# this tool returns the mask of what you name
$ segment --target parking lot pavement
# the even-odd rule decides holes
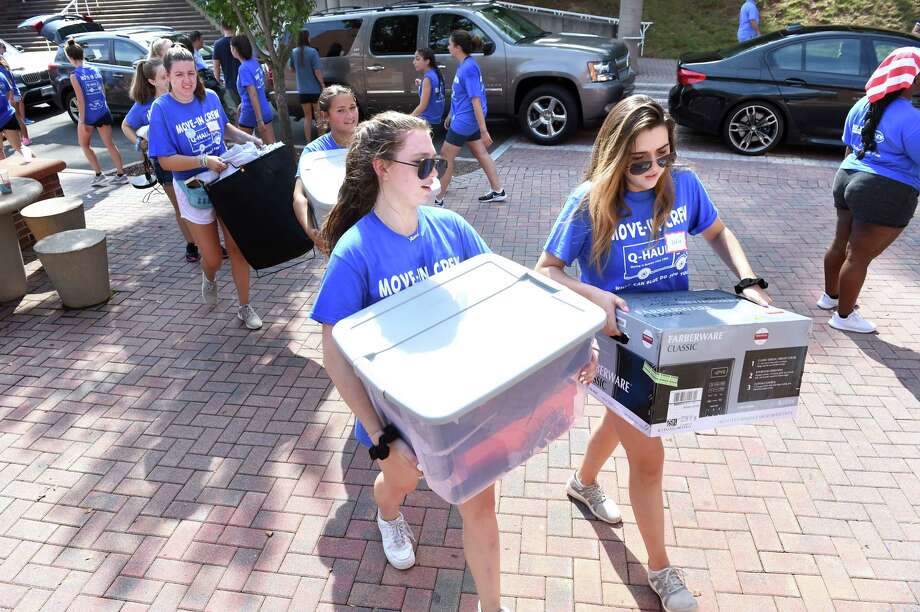
[[[107,231],[113,299],[105,305],[78,311],[64,310],[36,261],[29,262],[29,296],[0,308],[0,607],[28,609],[234,609],[475,610],[476,600],[463,560],[459,514],[423,487],[407,499],[403,510],[419,541],[418,566],[404,573],[385,566],[370,489],[376,472],[352,439],[353,419],[322,370],[319,327],[306,317],[324,271],[322,256],[253,281],[253,301],[266,323],[257,333],[243,330],[234,315],[228,271],[220,272],[222,302],[214,312],[200,304],[198,267],[184,263],[181,239],[166,199],[127,187],[98,189],[87,202],[87,225]],[[814,302],[821,290],[821,260],[833,227],[832,156],[808,151],[741,159],[706,143],[687,142],[681,159],[698,173],[727,224],[735,231],[779,306],[815,317],[799,410],[795,419],[665,439],[666,540],[673,563],[683,566],[704,610],[915,610],[920,599],[920,334],[915,323],[920,307],[920,233],[915,222],[873,265],[860,304],[865,315],[880,324],[878,336],[855,337],[830,329]],[[517,612],[660,608],[645,581],[646,554],[629,504],[627,459],[620,448],[601,475],[602,482],[624,511],[623,527],[600,524],[565,498],[564,483],[584,453],[588,432],[605,410],[593,401],[573,430],[502,480],[498,505],[505,604]],[[481,170],[472,171],[453,182],[447,205],[467,217],[497,253],[532,266],[563,201],[583,175],[592,136],[587,132],[563,148],[543,148],[513,139],[496,163],[510,197],[506,202],[482,205],[475,198],[487,185]],[[691,241],[693,287],[730,289],[735,280],[699,237]],[[85,191],[86,176],[64,174],[65,193]]]

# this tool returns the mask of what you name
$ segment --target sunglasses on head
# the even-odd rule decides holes
[[[631,163],[628,168],[630,174],[636,176],[641,175],[649,171],[652,167],[653,163],[657,163],[660,168],[665,168],[673,164],[676,159],[676,153],[672,152],[669,154],[659,157],[653,161],[649,160],[639,162]]]
[[[418,171],[417,175],[419,179],[425,179],[431,174],[432,170],[437,170],[437,177],[441,177],[447,169],[447,160],[440,157],[425,158],[416,163],[403,161],[392,159],[390,161],[404,165],[416,167]]]

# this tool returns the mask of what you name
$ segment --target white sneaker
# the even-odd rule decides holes
[[[400,513],[398,517],[392,521],[386,521],[381,518],[378,510],[377,523],[381,533],[384,552],[389,563],[397,569],[403,570],[408,569],[414,565],[416,560],[413,545],[415,540],[412,530],[405,520],[404,516]]]
[[[584,503],[597,518],[607,523],[618,524],[622,522],[622,516],[617,504],[608,498],[598,482],[590,486],[585,486],[578,480],[577,471],[572,474],[567,483],[566,492],[568,496]]]
[[[97,174],[89,185],[94,187],[107,185],[108,181],[106,176],[102,174]]]
[[[128,177],[124,174],[116,174],[111,180],[111,184],[116,185],[123,185],[128,183]]]
[[[202,299],[205,304],[212,307],[216,306],[218,303],[218,284],[215,277],[215,281],[208,280],[203,270],[202,271],[202,282],[201,289]]]
[[[843,331],[847,331],[859,333],[872,333],[876,331],[876,325],[864,319],[860,314],[858,310],[854,310],[846,317],[842,317],[835,311],[829,322],[830,327]]]
[[[263,323],[261,319],[249,304],[239,306],[237,315],[240,320],[243,321],[246,327],[251,330],[256,330],[261,328]]]
[[[817,300],[816,305],[819,308],[825,310],[832,310],[836,308],[838,304],[838,298],[831,298],[826,292],[822,292],[821,297]]]
[[[698,610],[698,604],[694,596],[686,586],[683,574],[679,569],[670,566],[656,572],[648,571],[648,580],[651,587],[661,599],[663,609],[667,612],[692,612]]]

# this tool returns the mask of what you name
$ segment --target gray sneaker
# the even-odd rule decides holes
[[[240,305],[238,309],[238,318],[243,321],[246,327],[251,330],[256,330],[261,328],[263,323],[261,319],[249,304]]]
[[[686,586],[682,571],[677,568],[670,566],[656,572],[648,571],[648,583],[660,598],[665,612],[693,612],[698,610],[698,604],[694,596]]]
[[[202,282],[201,289],[202,299],[205,304],[212,307],[216,306],[218,303],[218,284],[216,280],[212,281],[208,280],[203,270],[202,271]]]
[[[597,482],[589,486],[585,486],[579,481],[576,470],[568,480],[566,490],[568,496],[585,504],[598,519],[611,524],[618,524],[622,522],[622,515],[616,503],[610,500]]]
[[[124,174],[116,174],[111,180],[111,184],[116,185],[123,185],[128,183],[128,177]]]

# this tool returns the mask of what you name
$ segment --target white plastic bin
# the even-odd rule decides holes
[[[339,189],[344,181],[345,173],[345,161],[347,149],[326,151],[318,151],[301,156],[299,163],[300,177],[310,204],[310,209],[316,229],[322,228],[326,218],[337,200]]]
[[[605,324],[604,312],[585,298],[522,266],[495,254],[483,254],[447,269],[339,322],[333,329],[333,339],[360,376],[377,411],[396,425],[415,451],[430,488],[454,505],[467,500],[567,431],[581,411],[585,389],[575,381],[575,375],[589,361],[592,336]]]

